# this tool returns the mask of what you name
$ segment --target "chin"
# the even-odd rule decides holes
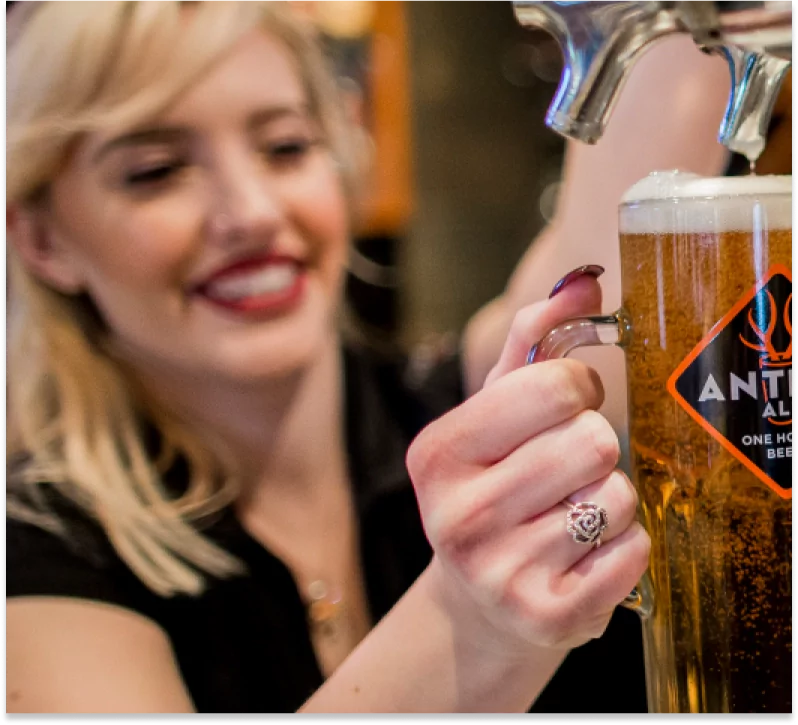
[[[270,330],[253,336],[251,340],[239,340],[227,346],[221,346],[211,353],[218,363],[217,372],[223,376],[241,383],[264,382],[289,377],[310,369],[323,358],[337,343],[337,336],[329,319],[317,319],[312,323],[281,330]]]

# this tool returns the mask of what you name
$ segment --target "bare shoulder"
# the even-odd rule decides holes
[[[62,597],[18,597],[7,600],[7,712],[88,713],[192,712],[194,708],[179,673],[168,638],[157,624],[141,615],[117,606],[88,600]]]

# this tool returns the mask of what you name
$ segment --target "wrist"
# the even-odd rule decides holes
[[[570,647],[547,647],[530,642],[508,628],[503,628],[493,620],[487,612],[487,607],[482,607],[436,556],[422,575],[420,582],[433,606],[437,607],[451,624],[452,633],[457,645],[465,651],[479,653],[481,657],[491,656],[499,665],[516,666],[531,662],[539,663],[544,660],[555,660],[559,663],[571,649]]]
[[[451,650],[456,661],[460,690],[467,693],[471,705],[461,710],[467,712],[523,712],[529,708],[554,674],[569,650],[545,647],[529,643],[518,636],[503,631],[489,620],[484,611],[449,573],[438,559],[434,559],[417,583],[423,588],[428,607],[438,612],[438,619],[448,623]]]

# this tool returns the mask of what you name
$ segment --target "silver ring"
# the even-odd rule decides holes
[[[594,545],[598,549],[601,544],[601,535],[606,529],[608,525],[608,515],[605,509],[592,502],[580,502],[576,504],[564,500],[562,502],[569,510],[566,516],[567,532],[571,534],[574,541],[581,544]]]

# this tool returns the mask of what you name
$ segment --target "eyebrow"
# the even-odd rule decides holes
[[[306,103],[297,105],[275,106],[255,112],[248,121],[247,126],[248,130],[251,131],[276,120],[286,117],[296,117],[305,120],[313,120],[310,108]]]
[[[99,163],[110,153],[120,148],[141,145],[174,142],[185,138],[191,132],[186,128],[165,126],[135,130],[114,138],[101,146],[93,155],[92,160],[95,164]]]

